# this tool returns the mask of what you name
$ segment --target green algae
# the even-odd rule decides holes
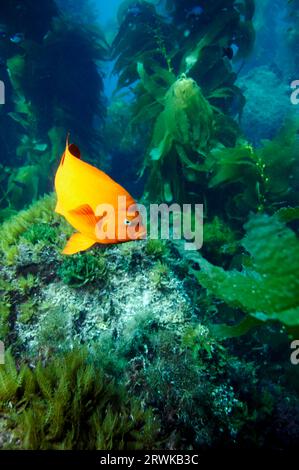
[[[159,427],[150,408],[144,411],[134,398],[128,398],[123,386],[119,385],[100,368],[89,359],[85,349],[81,349],[53,359],[45,366],[40,361],[33,370],[24,364],[18,370],[12,357],[8,352],[5,365],[0,366],[0,407],[2,412],[10,411],[9,425],[21,441],[18,447],[37,450],[62,449],[80,449],[123,450],[143,448],[148,449],[154,446]]]
[[[1,225],[0,231],[1,235],[1,239],[0,246],[1,252],[5,255],[6,250],[16,243],[21,235],[22,235],[35,223],[52,223],[57,218],[54,212],[55,204],[55,200],[54,195],[46,195],[46,196],[30,206],[29,208],[19,212],[18,214],[9,219]]]
[[[106,274],[107,274],[105,257],[91,253],[81,253],[73,256],[64,258],[59,266],[58,273],[64,283],[77,288],[90,284],[104,285],[106,281]]]
[[[57,242],[58,234],[57,229],[50,225],[46,223],[38,223],[31,226],[23,233],[23,237],[27,240],[33,245],[39,242],[55,244]]]

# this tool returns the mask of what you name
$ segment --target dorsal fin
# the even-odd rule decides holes
[[[65,156],[65,152],[63,152],[60,163],[60,165],[63,165],[64,164]]]
[[[61,158],[60,165],[63,165],[65,160],[65,158],[69,153],[72,157],[73,156],[76,158],[81,159],[81,155],[79,147],[74,144],[69,144],[69,136],[70,134],[68,132],[66,139],[66,144],[64,153],[63,153]]]
[[[62,155],[60,163],[60,165],[64,166],[63,165],[65,160],[66,152],[69,146],[69,135],[70,135],[68,132],[66,139],[65,150]]]
[[[79,147],[74,144],[70,144],[69,146],[68,144],[68,150],[72,156],[77,157],[75,158],[81,159],[81,155]]]

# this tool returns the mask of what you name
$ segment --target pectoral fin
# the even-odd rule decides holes
[[[74,254],[78,252],[87,250],[89,248],[95,244],[96,242],[95,240],[91,239],[80,233],[74,233],[70,238],[67,243],[63,251],[62,252],[63,254],[68,255]]]
[[[80,231],[88,233],[89,232],[94,233],[96,224],[100,219],[100,217],[97,217],[93,211],[93,209],[87,204],[85,204],[69,211],[68,212],[71,217],[75,219],[76,226],[75,224],[74,226],[80,227]]]

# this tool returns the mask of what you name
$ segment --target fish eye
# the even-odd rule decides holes
[[[124,222],[124,224],[128,226],[131,225],[131,221],[127,219],[125,219]]]

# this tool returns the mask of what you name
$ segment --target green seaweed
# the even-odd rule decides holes
[[[80,254],[77,254],[71,257],[67,257],[63,259],[60,266],[59,265],[58,274],[64,283],[77,288],[90,284],[96,283],[98,285],[104,284],[106,279],[106,262],[104,256],[87,253]]]
[[[167,289],[167,287],[169,283],[169,277],[170,271],[167,265],[161,262],[162,261],[157,261],[152,270],[150,278],[156,289],[161,290]]]
[[[299,219],[299,206],[295,207],[286,207],[279,209],[276,213],[276,214],[282,221],[287,222],[291,222]]]
[[[33,275],[29,273],[27,276],[22,276],[18,278],[18,290],[23,294],[27,295],[31,292],[34,287],[37,287],[38,283],[38,282],[37,278]]]
[[[70,320],[68,315],[59,307],[43,301],[39,306],[38,313],[41,317],[39,321],[37,339],[37,347],[38,351],[47,357],[50,354],[61,352],[66,352],[73,348],[75,343],[69,334],[70,326],[69,324]]]
[[[3,341],[6,337],[10,330],[9,321],[11,311],[11,307],[10,303],[6,300],[1,300],[0,303],[0,340],[2,340]]]
[[[155,6],[145,2],[138,2],[138,16],[131,12],[126,2],[121,6],[120,27],[112,46],[115,62],[114,71],[119,74],[118,91],[131,85],[134,99],[131,108],[130,134],[133,126],[135,140],[147,136],[149,144],[142,173],[146,170],[147,182],[145,194],[150,200],[185,201],[201,194],[206,186],[203,163],[204,158],[212,147],[218,143],[230,147],[234,146],[240,133],[238,123],[231,117],[231,107],[233,103],[239,102],[237,113],[241,113],[246,100],[235,83],[237,76],[233,71],[231,63],[223,53],[223,48],[229,46],[233,43],[239,45],[239,56],[248,55],[254,42],[254,31],[252,25],[253,9],[251,0],[239,2],[230,0],[219,2],[204,2],[201,16],[192,15],[192,8],[198,6],[195,0],[183,4],[174,0],[167,2],[166,7],[170,21],[159,14]]]
[[[100,31],[82,24],[79,26],[61,16],[53,21],[52,27],[41,43],[27,52],[26,68],[22,77],[23,92],[27,100],[31,102],[34,113],[37,118],[38,131],[46,135],[53,126],[61,127],[76,136],[78,142],[83,150],[97,158],[100,130],[105,113],[105,106],[102,95],[103,89],[103,82],[102,77],[97,68],[97,61],[104,59],[106,54],[106,46],[104,38]],[[96,133],[93,124],[96,116],[98,120],[99,127]],[[55,69],[55,74],[48,73]],[[80,125],[82,118],[85,125]],[[57,64],[57,57],[61,58]],[[47,88],[47,95],[43,92]],[[84,86],[88,81],[88,87]],[[46,114],[43,109],[47,109]]]
[[[212,220],[204,223],[203,234],[203,247],[201,251],[211,253],[219,258],[221,255],[226,254],[231,255],[235,253],[237,246],[236,235],[233,230],[225,221],[216,215]]]
[[[3,254],[7,252],[8,248],[16,244],[22,234],[26,232],[33,223],[47,223],[58,220],[54,212],[55,206],[55,198],[53,194],[45,196],[33,204],[27,209],[23,210],[2,224],[0,228],[0,249]]]
[[[31,0],[23,0],[21,7],[21,9],[18,0],[7,0],[2,6],[0,16],[0,21],[8,25],[11,31],[23,32],[27,38],[38,42],[42,40],[44,36],[48,31],[51,26],[51,23],[54,17],[58,15],[58,9],[54,0],[45,0],[43,4],[37,3]]]
[[[98,159],[105,112],[105,103],[103,97],[103,79],[99,69],[99,61],[105,60],[107,52],[107,44],[103,35],[96,27],[77,22],[61,14],[54,0],[45,0],[43,7],[31,0],[24,0],[21,6],[18,0],[8,0],[0,12],[0,22],[9,33],[1,38],[1,58],[6,62],[0,73],[0,79],[7,83],[7,98],[5,106],[1,110],[0,140],[2,149],[2,159],[6,169],[5,178],[1,181],[3,188],[0,203],[0,209],[20,210],[51,189],[54,166],[64,147],[67,132],[71,132],[90,159]],[[17,45],[10,41],[10,35],[17,32],[25,36]],[[80,125],[82,119],[86,125]]]
[[[296,183],[298,171],[297,158],[299,147],[297,136],[298,126],[298,120],[293,120],[286,124],[272,141],[263,141],[263,145],[256,149],[246,142],[241,141],[233,148],[218,146],[211,151],[205,161],[205,169],[209,174],[209,188],[214,189],[226,189],[223,193],[224,203],[228,214],[237,217],[248,214],[249,210],[268,211],[273,212],[277,210],[277,205],[288,204],[297,205],[299,201],[296,189]],[[227,189],[232,189],[233,193]]]
[[[22,237],[34,245],[40,242],[54,244],[57,242],[57,229],[52,226],[46,223],[38,223],[29,227],[27,231],[23,233]]]
[[[211,144],[213,132],[213,112],[208,102],[204,97],[197,83],[192,79],[182,76],[170,87],[165,96],[163,109],[158,116],[154,127],[152,140],[148,152],[148,157],[145,161],[144,167],[150,169],[147,186],[150,199],[159,199],[169,201],[182,199],[183,194],[179,194],[180,185],[178,181],[179,168],[185,168],[185,172],[194,170],[200,171],[202,159],[207,153]]]
[[[190,349],[195,360],[198,360],[199,356],[204,351],[207,355],[210,360],[215,347],[215,339],[211,336],[208,328],[202,325],[198,325],[194,327],[190,325],[184,332],[182,339],[182,347]]]
[[[36,305],[35,301],[30,299],[19,306],[19,313],[18,320],[22,323],[29,323],[34,316],[36,312]]]
[[[89,450],[95,449],[110,450],[148,449],[153,446],[157,435],[158,425],[150,409],[143,410],[134,398],[129,399],[123,387],[119,385],[100,368],[88,358],[87,351],[81,348],[65,355],[51,360],[45,367],[40,361],[33,370],[23,364],[18,369],[11,354],[7,352],[5,364],[0,366],[0,408],[2,412],[10,411],[10,426],[21,441],[19,448],[41,450],[56,449]]]
[[[299,328],[299,281],[298,277],[299,263],[299,242],[295,233],[282,222],[277,215],[271,217],[264,214],[251,216],[249,222],[245,225],[246,235],[242,242],[243,247],[251,255],[242,271],[233,270],[227,271],[220,267],[213,265],[203,258],[198,256],[197,260],[200,270],[192,270],[200,284],[216,297],[232,307],[238,308],[251,317],[245,318],[244,322],[232,328],[216,326],[217,331],[220,336],[233,336],[246,332],[255,324],[259,324],[268,321],[277,321],[283,324],[287,329],[294,330]]]
[[[145,248],[145,252],[150,258],[157,259],[161,259],[167,255],[168,251],[167,247],[164,241],[157,239],[148,239],[146,243]]]

